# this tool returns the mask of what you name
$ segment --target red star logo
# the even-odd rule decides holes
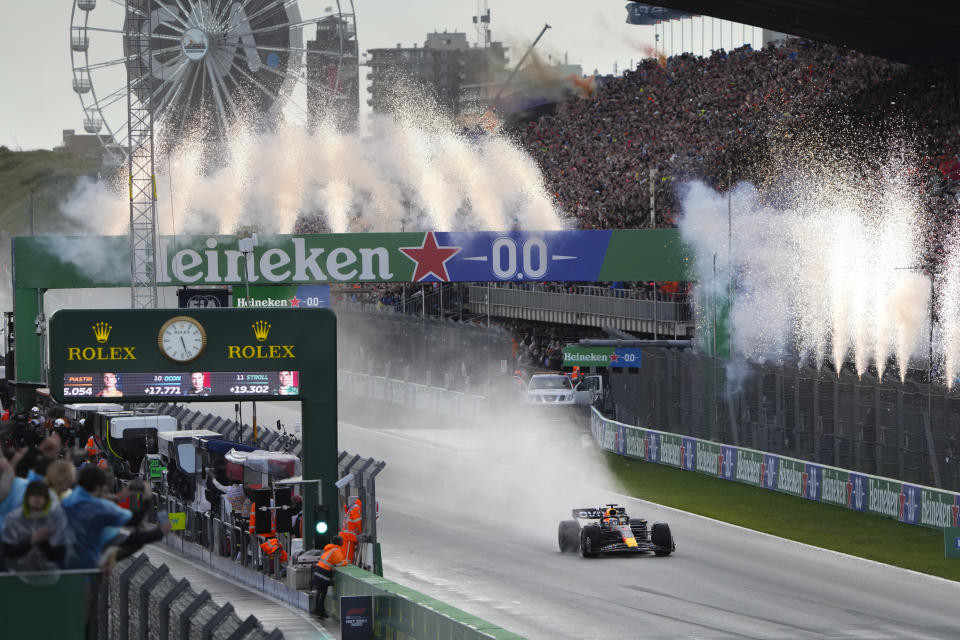
[[[444,282],[450,282],[445,263],[456,254],[461,251],[461,247],[438,247],[436,241],[434,232],[426,232],[422,246],[418,247],[399,248],[405,255],[416,263],[416,268],[412,280],[418,283],[432,273],[435,277]]]
[[[619,358],[619,355],[613,352],[610,356],[610,362],[613,363],[618,362]]]
[[[290,301],[291,307],[299,307],[301,302],[301,300],[296,297],[296,294]]]

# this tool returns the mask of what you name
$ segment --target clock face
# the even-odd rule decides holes
[[[158,345],[162,353],[170,360],[179,363],[184,363],[192,361],[201,355],[205,349],[207,338],[204,328],[195,319],[185,316],[178,316],[167,321],[160,330],[158,337]]]

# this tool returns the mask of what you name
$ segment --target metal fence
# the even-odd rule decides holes
[[[662,349],[644,349],[642,367],[637,373],[610,373],[610,394],[617,421],[770,452],[842,468],[955,491],[960,490],[960,396],[939,386],[912,382],[879,382],[873,377],[804,368],[764,366],[715,359],[693,353]]]
[[[494,387],[484,388],[477,394],[470,394],[441,387],[418,384],[381,376],[353,372],[341,369],[338,378],[338,392],[362,398],[389,403],[414,409],[447,415],[463,419],[476,417],[486,410],[489,398],[501,389]]]
[[[692,334],[695,325],[687,302],[674,302],[663,299],[653,300],[635,298],[631,290],[615,290],[597,287],[579,287],[572,293],[499,286],[471,285],[468,289],[468,307],[472,314],[556,323],[602,327],[653,334],[663,338],[685,338]]]
[[[486,327],[429,317],[425,318],[393,313],[362,313],[338,310],[338,366],[343,369],[466,392],[476,392],[487,388],[493,379],[500,377],[500,360],[511,358],[511,335],[499,327]]]

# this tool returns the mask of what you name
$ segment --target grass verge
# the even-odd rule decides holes
[[[945,559],[942,531],[900,523],[894,520],[848,510],[709,476],[605,453],[608,465],[614,476],[622,483],[624,491],[631,496],[800,542],[960,582],[960,559]]]

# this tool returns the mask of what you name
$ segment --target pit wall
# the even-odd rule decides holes
[[[336,604],[341,596],[368,595],[373,597],[375,637],[391,640],[433,640],[438,638],[456,640],[524,640],[522,637],[428,596],[352,565],[336,569],[331,593],[326,600],[326,612],[337,620],[341,616]],[[299,591],[232,562],[229,558],[221,558],[192,543],[186,542],[173,536],[166,536],[167,545],[237,582],[245,584],[297,608],[307,611],[311,610],[311,593]]]
[[[480,619],[435,599],[353,566],[337,568],[334,580],[334,603],[342,596],[368,595],[373,596],[374,612],[374,632],[376,637],[391,640],[424,640],[440,638],[452,640],[478,640],[485,639],[508,640],[523,640],[523,637]],[[328,609],[332,601],[328,597]]]
[[[593,437],[602,449],[627,457],[665,465],[792,495],[801,498],[894,519],[909,524],[939,529],[958,526],[960,510],[960,494],[851,471],[755,450],[629,425],[606,418],[594,408],[591,413],[591,429]]]

